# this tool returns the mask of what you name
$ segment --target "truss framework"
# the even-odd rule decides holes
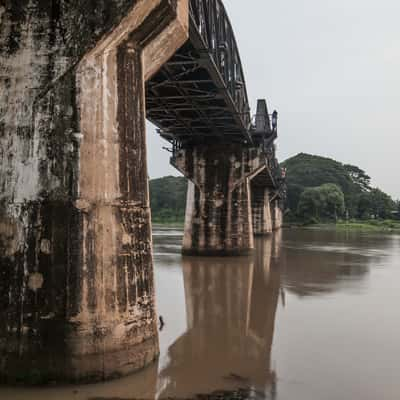
[[[161,135],[169,141],[176,139],[184,141],[208,137],[221,137],[228,136],[230,140],[247,142],[251,141],[251,116],[243,70],[236,41],[231,24],[221,0],[190,0],[190,39],[160,71],[147,85],[147,116],[160,130]]]

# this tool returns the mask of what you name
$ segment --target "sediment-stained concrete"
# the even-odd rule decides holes
[[[271,234],[273,230],[272,221],[269,188],[265,186],[260,186],[251,184],[252,217],[254,235],[259,236]]]
[[[266,168],[266,160],[261,148],[253,148],[247,147],[242,144],[223,144],[199,145],[181,150],[173,161],[174,166],[183,173],[190,181],[188,192],[184,239],[183,244],[183,253],[187,255],[226,255],[247,254],[254,249],[253,229],[251,203],[250,178]]]
[[[279,230],[282,228],[283,224],[283,214],[282,207],[279,201],[277,200],[276,200],[271,203],[272,224],[272,226],[274,231]]]
[[[188,39],[188,0],[101,0],[96,2],[56,0],[6,0],[0,7],[0,310],[0,381],[41,383],[53,380],[90,381],[110,378],[142,368],[158,356],[158,344],[153,279],[151,231],[146,160],[144,82]]]

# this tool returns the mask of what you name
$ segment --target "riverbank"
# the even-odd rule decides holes
[[[394,220],[352,220],[348,221],[340,221],[336,223],[328,222],[313,224],[306,224],[299,222],[284,223],[284,227],[289,228],[319,229],[328,230],[341,230],[362,231],[375,232],[396,233],[400,233],[400,221]],[[184,227],[184,221],[161,220],[157,219],[152,221],[153,226],[183,229]]]
[[[174,228],[179,228],[183,229],[184,225],[184,221],[177,221],[167,220],[163,220],[155,219],[157,220],[152,220],[152,223],[153,227],[157,227]]]
[[[394,220],[369,220],[365,221],[359,220],[353,220],[349,221],[340,221],[335,224],[331,222],[314,224],[290,223],[284,226],[289,228],[293,227],[311,229],[347,230],[358,231],[378,232],[391,233],[400,233],[400,221]]]
[[[389,232],[400,233],[400,221],[388,220],[381,220],[383,221],[375,220],[371,220],[369,221],[360,221],[340,222],[336,224],[336,229],[355,230],[367,231],[384,232]]]

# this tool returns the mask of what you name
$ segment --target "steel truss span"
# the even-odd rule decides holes
[[[147,118],[160,128],[160,135],[171,142],[175,140],[182,141],[205,140],[218,137],[234,141],[244,142],[252,140],[251,133],[253,128],[245,80],[238,48],[232,27],[224,6],[221,0],[190,0],[190,38],[173,57],[147,84]]]

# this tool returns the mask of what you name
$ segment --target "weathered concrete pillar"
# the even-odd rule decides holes
[[[253,229],[256,236],[266,235],[272,233],[272,220],[270,203],[269,188],[255,185],[251,185],[251,193],[252,213]]]
[[[211,145],[197,145],[179,152],[173,163],[190,181],[188,190],[183,253],[187,255],[231,255],[246,254],[254,249],[253,229],[252,224],[250,190],[250,178],[257,170],[265,168],[265,161],[260,149],[250,149],[240,144],[213,144]]]
[[[283,212],[278,200],[274,200],[271,204],[272,224],[273,230],[275,231],[281,229],[283,225]]]
[[[129,373],[145,366],[158,356],[158,341],[154,295],[150,217],[146,160],[144,83],[188,38],[188,0],[173,2],[165,0],[113,0],[88,3],[52,2],[32,0],[27,5],[25,1],[6,2],[6,7],[0,6],[0,313],[0,381],[43,383],[50,380],[93,381]]]

